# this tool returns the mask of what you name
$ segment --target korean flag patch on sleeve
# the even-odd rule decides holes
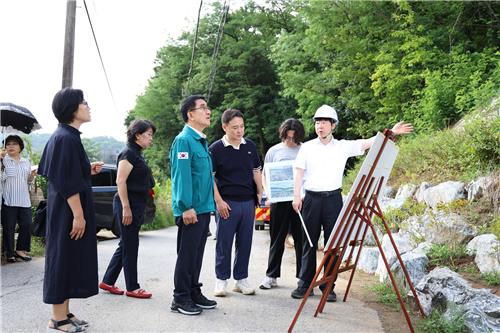
[[[178,152],[177,154],[177,158],[180,159],[189,159],[189,153],[187,152]]]

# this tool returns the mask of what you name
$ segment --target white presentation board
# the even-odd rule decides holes
[[[371,168],[374,165],[376,157],[382,145],[385,137],[380,131],[376,136],[375,141],[368,153],[361,167],[346,199],[331,234],[326,246],[325,249],[334,248],[343,244],[347,235],[347,233],[332,240],[337,230],[340,226],[340,222],[345,214],[349,214],[347,209],[353,197],[355,191],[362,179],[364,175],[368,175]],[[374,191],[377,189],[382,177],[383,177],[382,188],[385,186],[397,156],[399,150],[392,140],[387,140],[385,147],[379,159],[371,178],[375,179],[368,190],[368,194],[364,198],[364,203],[367,204],[369,199]],[[354,231],[351,233],[349,241],[354,240],[356,231],[360,223],[362,223],[359,217],[355,215],[349,223],[354,224]],[[363,234],[367,226],[367,225],[363,223],[359,237]],[[331,248],[329,243],[334,242]]]
[[[285,160],[287,161],[272,162],[268,162],[264,165],[267,189],[266,196],[273,203],[293,200],[293,166],[294,160]]]

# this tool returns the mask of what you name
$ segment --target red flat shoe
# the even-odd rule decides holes
[[[136,291],[128,291],[126,292],[126,296],[145,299],[147,298],[151,298],[152,297],[152,293],[150,293],[143,289],[139,289]]]
[[[124,291],[113,285],[113,286],[107,284],[103,282],[102,281],[99,285],[99,288],[107,291],[111,293],[112,294],[119,295],[123,295],[124,293]]]

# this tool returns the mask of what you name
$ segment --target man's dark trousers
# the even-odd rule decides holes
[[[185,225],[181,216],[174,219],[178,227],[177,240],[177,258],[174,275],[174,300],[179,303],[192,301],[192,297],[201,293],[201,283],[199,283],[199,279],[207,236],[209,228],[210,217],[210,213],[206,213],[197,215],[198,222],[193,224]]]
[[[239,201],[225,200],[231,208],[228,219],[219,218],[217,229],[216,260],[216,277],[221,280],[225,280],[231,278],[231,260],[233,239],[235,239],[235,257],[233,271],[233,279],[238,280],[248,278],[248,268],[250,256],[253,233],[253,228],[255,216],[255,200],[243,201]]]
[[[316,256],[317,246],[322,226],[324,231],[324,244],[326,245],[343,205],[341,191],[338,190],[327,193],[323,192],[313,192],[307,191],[303,201],[302,210],[303,218],[311,239],[313,246],[311,248],[305,236],[304,238],[303,245],[302,266],[299,275],[298,287],[308,287],[312,281],[317,269]]]
[[[301,266],[302,256],[303,239],[301,223],[298,215],[293,208],[291,202],[287,201],[288,202],[280,202],[271,204],[270,233],[271,242],[268,263],[268,267],[266,272],[266,276],[274,278],[280,277],[280,271],[285,245],[285,240],[289,230],[290,230],[293,237],[296,257],[296,276],[298,279]]]

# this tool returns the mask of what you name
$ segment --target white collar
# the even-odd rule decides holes
[[[240,145],[242,144],[246,144],[246,140],[242,137],[240,142],[241,143],[236,146],[233,146],[229,141],[227,137],[227,135],[224,135],[221,140],[225,148],[226,147],[230,145],[234,147],[235,149],[239,149]]]
[[[187,124],[185,125],[187,126],[193,130],[202,138],[206,139],[206,135],[200,131],[191,126]]]

